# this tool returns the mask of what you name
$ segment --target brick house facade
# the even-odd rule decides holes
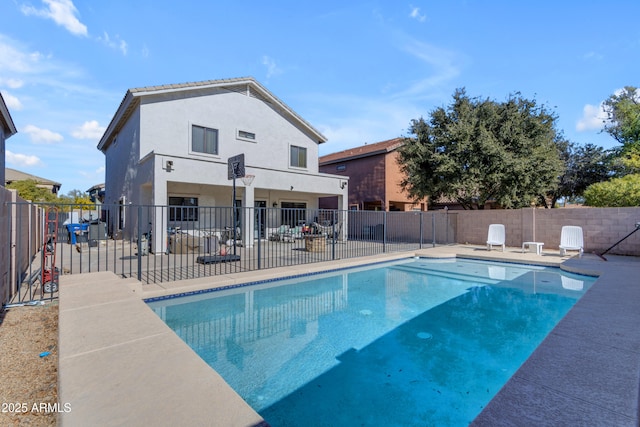
[[[349,209],[360,210],[377,210],[394,211],[427,210],[427,199],[413,201],[402,189],[400,185],[403,175],[397,162],[398,154],[397,150],[403,143],[402,137],[389,140],[365,145],[326,155],[319,158],[319,172],[337,175],[342,175],[349,178],[348,199]],[[328,197],[320,200],[320,208],[337,208],[335,198]]]

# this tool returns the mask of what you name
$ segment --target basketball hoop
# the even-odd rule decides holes
[[[255,177],[255,175],[250,174],[246,174],[246,175],[240,178],[245,186],[250,186],[252,183]]]

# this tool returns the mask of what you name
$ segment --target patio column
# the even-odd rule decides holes
[[[245,185],[244,190],[244,196],[242,200],[243,213],[244,217],[243,219],[244,229],[242,233],[244,246],[248,248],[253,247],[254,237],[254,224],[255,220],[254,209],[255,198],[254,193],[254,187]]]
[[[343,194],[338,196],[338,216],[337,221],[342,223],[342,231],[340,236],[340,240],[345,241],[347,240],[347,230],[349,230],[348,219],[348,193],[343,192]]]

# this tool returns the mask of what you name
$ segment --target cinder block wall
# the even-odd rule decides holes
[[[640,207],[627,207],[625,208],[578,208],[538,209],[530,208],[511,210],[450,211],[448,215],[456,215],[458,227],[456,238],[457,243],[486,244],[488,226],[493,223],[501,223],[506,226],[506,246],[521,247],[523,241],[535,241],[544,242],[545,248],[558,249],[562,225],[573,225],[582,227],[585,241],[585,252],[602,252],[634,230],[636,222],[640,222]],[[613,254],[640,256],[640,230],[609,252]]]
[[[34,205],[22,204],[26,201],[18,197],[15,190],[8,190],[0,185],[0,305],[7,304],[16,291],[15,280],[22,277],[31,259],[42,244],[42,230],[40,225],[42,221],[41,209]],[[15,244],[19,238],[21,244]]]

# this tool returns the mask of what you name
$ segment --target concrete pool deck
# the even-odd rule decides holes
[[[637,426],[640,377],[640,278],[640,258],[607,256],[608,262],[587,253],[581,258],[560,257],[557,251],[545,251],[540,255],[509,247],[505,252],[470,246],[448,246],[407,252],[180,281],[146,285],[132,279],[124,280],[109,272],[61,276],[59,307],[59,403],[70,405],[70,411],[59,414],[59,424],[63,426],[168,425],[247,426],[266,425],[262,419],[144,303],[144,299],[161,296],[378,262],[416,255],[431,257],[455,256],[557,266],[573,272],[600,276],[598,280],[556,327],[476,419],[472,425],[598,425]]]

